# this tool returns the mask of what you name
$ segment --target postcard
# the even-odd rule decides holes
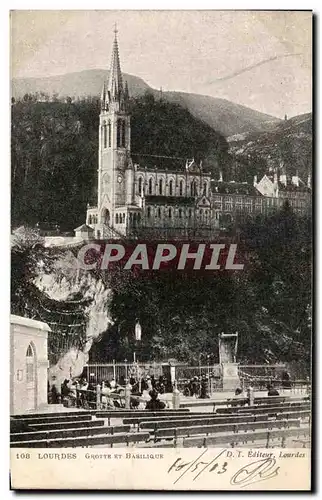
[[[11,301],[10,332],[10,419],[11,489],[22,489],[302,491],[311,491],[312,300],[312,11],[238,11],[16,10],[11,12]]]

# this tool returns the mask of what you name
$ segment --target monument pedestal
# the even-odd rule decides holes
[[[239,387],[241,387],[241,385],[238,373],[238,363],[222,363],[222,369],[223,387],[223,391],[234,391]]]

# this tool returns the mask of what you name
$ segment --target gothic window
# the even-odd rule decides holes
[[[163,193],[162,194],[163,190],[163,181],[161,178],[159,181],[159,194],[162,195]]]
[[[119,119],[117,122],[117,147],[121,147],[122,133],[122,121]]]
[[[106,122],[104,122],[103,129],[103,147],[106,148],[107,146],[107,129]]]
[[[147,210],[147,217],[150,218],[151,216],[151,207],[148,207]]]
[[[142,186],[143,182],[142,181],[142,177],[140,177],[138,183],[138,189],[139,195],[142,195]]]
[[[90,224],[92,224],[92,217],[93,216],[89,215],[88,222]]]
[[[117,225],[119,221],[119,219],[118,214],[115,215],[115,221]]]
[[[29,344],[29,345],[26,352],[26,377],[27,383],[31,383],[34,382],[35,376],[35,355],[34,350],[31,344]]]
[[[179,218],[182,218],[182,210],[180,207],[178,214],[179,214]]]
[[[152,182],[152,176],[149,180],[149,185],[148,187],[149,195],[152,195],[152,184],[153,180]]]
[[[108,146],[111,147],[111,123],[112,122],[108,121]]]
[[[173,194],[173,180],[170,180],[169,187],[169,195],[172,196]]]
[[[172,210],[173,209],[169,208],[168,213],[169,218],[172,218]]]
[[[158,218],[161,218],[161,208],[159,207],[157,212],[158,216]]]
[[[182,196],[183,196],[183,181],[181,180],[179,184],[179,195]]]
[[[207,195],[207,182],[204,182],[203,189],[203,193],[206,197]]]
[[[191,181],[191,186],[190,190],[191,192],[191,196],[196,196],[197,192],[197,188],[195,180]]]
[[[122,125],[121,144],[122,147],[125,147],[125,135],[126,131],[125,122],[123,119],[122,124]]]

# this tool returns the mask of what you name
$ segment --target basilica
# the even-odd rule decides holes
[[[101,109],[99,123],[98,197],[96,206],[88,206],[85,224],[76,230],[80,234],[98,239],[128,237],[139,235],[157,238],[194,237],[209,237],[256,213],[264,213],[282,206],[286,199],[294,210],[301,213],[307,210],[310,202],[310,182],[304,183],[297,175],[290,177],[284,173],[268,172],[258,183],[256,175],[252,184],[224,180],[221,173],[219,179],[212,179],[211,174],[192,158],[188,158],[179,165],[177,159],[170,168],[159,167],[157,163],[152,167],[135,161],[135,156],[131,154],[131,119],[129,109],[129,92],[127,84],[123,79],[121,70],[117,36],[115,32],[109,76],[108,81],[104,83],[101,96]]]

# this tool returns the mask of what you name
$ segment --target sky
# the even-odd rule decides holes
[[[117,23],[122,71],[140,77],[153,88],[198,93],[226,99],[278,117],[291,116],[311,111],[312,88],[312,51],[311,12],[277,11],[148,11],[59,10],[37,11],[12,11],[11,16],[11,77],[43,77],[96,68],[109,68],[114,27]]]

